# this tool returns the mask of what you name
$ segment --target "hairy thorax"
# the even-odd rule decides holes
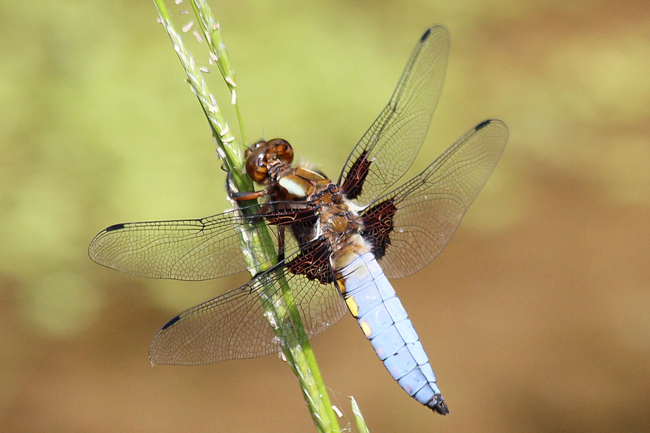
[[[337,185],[324,175],[308,167],[302,166],[290,168],[285,164],[269,167],[272,181],[269,186],[274,189],[273,194],[276,198],[295,201],[292,206],[299,207],[301,202],[311,202],[317,210],[313,238],[324,237],[328,243],[332,252],[331,259],[332,268],[335,272],[342,269],[359,255],[371,250],[371,247],[361,234],[363,230],[363,222],[359,214],[362,209],[346,198]]]

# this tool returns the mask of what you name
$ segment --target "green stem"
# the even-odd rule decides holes
[[[340,432],[337,418],[333,410],[313,352],[309,343],[292,293],[285,279],[283,271],[279,269],[277,277],[281,290],[272,290],[270,295],[262,297],[262,302],[267,316],[277,335],[284,341],[283,352],[289,364],[299,380],[304,397],[318,431],[323,433]],[[253,191],[253,184],[250,178],[243,173],[244,158],[242,146],[236,144],[236,140],[231,131],[190,52],[185,46],[181,36],[175,29],[163,0],[154,0],[162,23],[186,72],[187,80],[198,99],[225,163],[232,176],[233,183],[238,191]],[[243,142],[245,142],[243,124],[237,99],[235,75],[225,46],[222,40],[218,23],[213,19],[212,14],[205,0],[191,0],[192,7],[209,48],[211,60],[216,63],[231,93],[231,101],[235,106]],[[248,265],[252,275],[257,275],[266,270],[261,264],[274,262],[278,253],[272,248],[263,251],[262,245],[274,245],[271,241],[272,237],[266,225],[258,225],[257,230],[249,229],[247,240],[242,236],[240,240],[243,249],[247,250]],[[258,252],[258,256],[253,255],[254,250]]]
[[[220,33],[220,26],[214,19],[211,11],[206,1],[198,0],[191,0],[192,7],[203,35],[210,51],[210,61],[216,63],[218,67],[226,85],[231,93],[231,103],[235,105],[240,131],[242,138],[242,143],[246,143],[245,133],[239,104],[237,99],[235,74],[230,61],[228,53]]]
[[[358,405],[355,399],[351,395],[351,404],[352,410],[354,415],[358,433],[369,433],[369,431],[364,418]]]

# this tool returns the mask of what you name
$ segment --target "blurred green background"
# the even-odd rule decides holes
[[[650,431],[650,79],[650,5],[649,1],[470,1],[243,1],[211,2],[235,67],[248,139],[283,137],[293,143],[299,155],[335,178],[348,153],[389,98],[411,50],[421,33],[432,24],[444,24],[451,33],[452,47],[445,89],[428,137],[413,170],[424,167],[467,130],[488,117],[500,117],[510,126],[511,138],[498,168],[443,255],[416,276],[393,282],[428,351],[452,414],[439,418],[407,397],[388,375],[351,317],[312,342],[333,401],[344,413],[341,424],[353,423],[347,395],[355,395],[372,432],[635,432]],[[276,356],[190,368],[149,366],[146,349],[154,333],[173,315],[244,281],[247,276],[200,283],[150,281],[122,275],[93,264],[86,255],[87,244],[98,231],[116,222],[208,216],[225,210],[224,180],[207,125],[150,1],[32,1],[0,3],[0,432],[174,432],[183,431],[296,432],[315,431],[290,369]],[[225,92],[216,93],[234,129],[236,123]],[[208,76],[214,89],[223,89],[216,72]],[[199,62],[207,66],[207,56],[199,50]]]

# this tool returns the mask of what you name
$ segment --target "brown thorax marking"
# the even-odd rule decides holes
[[[352,203],[347,200],[337,185],[321,173],[302,166],[292,167],[293,149],[287,141],[282,139],[274,139],[267,141],[261,141],[250,147],[246,153],[246,169],[248,174],[255,182],[268,185],[266,190],[272,201],[292,201],[297,199],[313,203],[319,217],[320,232],[327,239],[337,257],[346,256],[367,250],[360,233],[363,228],[363,223]]]

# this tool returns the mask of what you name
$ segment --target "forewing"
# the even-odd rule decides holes
[[[432,116],[440,97],[444,80],[449,51],[449,34],[444,27],[434,27],[427,30],[418,43],[409,60],[389,103],[352,151],[339,178],[338,183],[348,198],[355,199],[361,205],[365,205],[373,201],[403,176],[413,162],[426,136]]]
[[[266,238],[259,235],[257,228],[264,223],[262,218],[253,219],[247,215],[254,215],[262,208],[262,204],[246,208],[233,210],[217,215],[200,219],[143,222],[118,224],[109,227],[98,234],[92,241],[89,247],[89,257],[97,263],[127,274],[144,277],[194,281],[212,279],[241,272],[247,269],[247,263],[242,252],[241,233],[252,249],[253,257],[264,257],[269,248],[277,248],[277,231],[275,227],[269,226],[270,237]],[[297,245],[294,239],[286,239],[286,254],[296,251]],[[266,217],[278,219],[285,214],[275,213],[264,213]],[[267,268],[272,265],[271,259],[259,264]]]
[[[374,245],[373,250],[387,276],[391,278],[399,278],[413,274],[431,262],[444,248],[453,235],[466,211],[480,191],[493,171],[504,149],[508,136],[508,130],[505,124],[498,120],[488,120],[476,126],[461,138],[420,174],[378,200],[364,212],[365,235]]]
[[[154,364],[198,365],[233,359],[252,358],[280,351],[282,340],[291,341],[286,335],[276,335],[263,306],[264,300],[281,300],[283,277],[289,286],[306,333],[299,340],[305,340],[328,329],[345,314],[346,308],[342,297],[332,284],[321,284],[318,279],[311,279],[304,275],[288,273],[283,263],[254,278],[251,282],[188,310],[173,319],[158,332],[150,346],[150,360]],[[301,253],[292,256],[286,261],[297,260]],[[283,324],[275,319],[281,329],[286,328]]]

